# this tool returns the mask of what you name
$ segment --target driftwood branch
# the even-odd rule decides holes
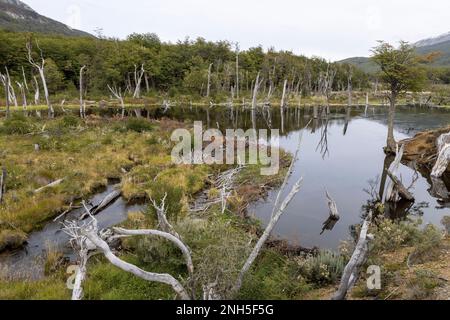
[[[346,298],[347,293],[355,283],[358,277],[359,269],[362,266],[366,259],[369,251],[368,243],[371,237],[368,233],[369,227],[371,223],[372,219],[372,212],[369,212],[362,226],[359,238],[354,251],[349,262],[344,269],[344,270],[339,287],[337,291],[333,297],[333,300],[342,300]]]
[[[59,179],[45,186],[39,188],[34,191],[34,193],[39,193],[48,188],[51,188],[56,186],[60,184],[64,181],[64,177],[63,179]]]
[[[121,196],[121,191],[119,190],[115,190],[110,193],[97,205],[96,205],[90,210],[92,215],[95,215],[99,213],[105,209],[117,199]],[[88,215],[87,211],[80,217],[80,221],[81,220],[85,219]]]
[[[399,151],[398,149],[398,145],[397,144],[397,149],[396,156],[394,160],[388,169],[388,170],[392,175],[396,176],[399,168],[400,163],[402,159],[404,151],[404,145],[401,146]],[[397,198],[396,185],[394,182],[390,181],[389,180],[388,185],[386,191],[385,202],[396,202]]]
[[[414,197],[402,183],[393,173],[388,170],[387,173],[390,178],[395,186],[396,190],[397,190],[400,197],[406,200],[410,201],[414,201],[415,199]]]

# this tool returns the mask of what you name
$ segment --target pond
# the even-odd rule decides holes
[[[287,209],[274,231],[275,235],[292,243],[307,248],[316,247],[333,250],[337,249],[341,241],[350,239],[352,226],[361,223],[365,205],[374,197],[369,194],[378,192],[378,186],[385,164],[384,148],[387,134],[387,109],[379,107],[332,108],[329,116],[313,119],[313,108],[288,108],[283,115],[283,121],[279,109],[261,108],[253,112],[248,108],[237,107],[231,108],[218,107],[206,108],[187,106],[178,106],[165,111],[161,109],[142,109],[128,112],[130,117],[137,115],[155,119],[166,117],[184,121],[201,121],[209,128],[231,129],[268,128],[281,129],[280,146],[290,152],[295,152],[301,131],[303,135],[299,159],[295,164],[294,171],[286,189],[286,193],[301,176],[304,180],[302,188]],[[43,230],[32,233],[24,250],[0,255],[0,262],[17,276],[24,274],[40,277],[43,273],[43,263],[35,263],[44,256],[48,243],[62,250],[67,258],[75,259],[68,243],[68,238],[61,230],[61,222],[48,222]],[[415,203],[409,203],[390,214],[395,218],[419,217],[426,223],[438,225],[443,217],[450,214],[446,204],[430,195],[430,184],[426,177],[415,175],[415,169],[402,165],[399,171],[406,187],[416,180],[412,192],[416,199]],[[450,124],[450,112],[446,109],[433,109],[418,107],[399,107],[395,118],[395,137],[397,141],[410,137],[420,131],[442,127]],[[101,228],[108,228],[124,221],[129,212],[143,210],[145,205],[128,205],[120,198],[97,216]],[[270,191],[266,199],[262,199],[250,206],[248,213],[267,224],[278,189]],[[322,226],[330,214],[325,195],[326,189],[336,202],[341,218],[332,230],[322,232]],[[107,189],[89,200],[94,204],[99,202],[113,189],[111,184]],[[118,110],[105,109],[90,111],[105,116],[113,116]],[[72,211],[67,218],[79,217],[82,209]]]
[[[363,207],[373,198],[369,194],[372,189],[378,193],[378,186],[382,176],[386,158],[383,149],[386,143],[387,127],[387,109],[382,107],[333,108],[327,118],[312,120],[312,108],[300,109],[292,108],[285,111],[280,146],[290,152],[294,153],[298,145],[299,133],[304,130],[299,159],[296,163],[290,182],[286,189],[286,194],[291,188],[293,183],[301,177],[304,179],[302,189],[291,203],[276,227],[275,234],[281,238],[303,247],[316,247],[333,250],[337,249],[341,241],[349,239],[353,226],[362,222]],[[450,209],[429,194],[430,182],[411,168],[401,164],[399,172],[403,180],[404,185],[408,186],[415,180],[412,192],[416,199],[415,203],[408,203],[391,214],[394,218],[420,217],[424,224],[431,223],[438,225],[445,215],[450,215]],[[421,131],[450,125],[450,111],[446,109],[432,109],[424,107],[402,106],[397,109],[395,124],[395,137],[397,141],[410,137]],[[167,116],[179,119],[188,119],[202,121],[210,127],[247,129],[253,126],[251,110],[218,111],[215,107],[206,111],[196,108],[185,108],[183,112],[178,111],[168,111]],[[270,111],[259,109],[254,118],[255,128],[282,128],[279,109]],[[272,190],[268,196],[250,207],[249,213],[267,223],[272,211],[272,205],[279,190]],[[322,232],[322,226],[329,216],[329,212],[325,195],[326,189],[336,202],[341,218],[331,231]]]

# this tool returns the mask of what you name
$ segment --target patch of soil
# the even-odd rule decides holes
[[[405,146],[403,158],[403,162],[413,162],[417,165],[419,169],[429,170],[430,172],[436,161],[437,155],[437,149],[436,142],[439,136],[446,133],[450,132],[450,127],[440,129],[421,132],[412,138],[401,141],[399,142]],[[450,172],[450,167],[447,168],[447,172]]]

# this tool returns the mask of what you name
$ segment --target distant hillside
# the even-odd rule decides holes
[[[443,66],[450,67],[450,32],[439,36],[419,41],[414,44],[419,54],[428,54],[434,52],[439,52],[442,54],[431,64],[434,66]],[[372,62],[369,58],[363,57],[353,57],[355,58],[350,58],[340,61],[342,63],[349,63],[357,66],[364,71],[370,73],[375,73],[378,69],[375,63]]]
[[[349,58],[338,62],[343,63],[348,63],[357,67],[363,71],[367,73],[374,73],[378,71],[378,67],[371,59],[364,57],[356,57],[352,58]]]
[[[18,0],[0,0],[0,28],[11,31],[32,32],[63,35],[70,36],[93,36],[88,33],[81,31],[72,29],[64,24],[41,15],[24,3]]]

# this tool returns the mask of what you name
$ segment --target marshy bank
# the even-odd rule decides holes
[[[331,114],[314,118],[314,108],[288,108],[281,115],[279,109],[259,108],[255,110],[237,107],[203,108],[188,105],[180,108],[127,109],[127,117],[139,115],[141,119],[121,119],[119,110],[107,109],[100,115],[92,114],[83,122],[69,115],[50,120],[13,118],[10,124],[2,125],[2,161],[8,172],[7,191],[1,217],[11,219],[1,227],[8,232],[17,231],[23,235],[32,234],[32,230],[41,228],[79,199],[87,199],[99,189],[108,185],[108,178],[120,178],[122,195],[126,201],[160,199],[167,192],[170,196],[169,216],[175,227],[192,249],[198,272],[198,283],[214,282],[217,276],[224,294],[228,291],[250,247],[262,228],[257,219],[242,219],[238,213],[245,212],[266,222],[275,193],[277,181],[258,181],[257,168],[250,168],[239,177],[242,184],[230,200],[229,210],[224,213],[217,204],[201,214],[188,215],[189,204],[200,192],[205,196],[214,196],[218,192],[209,183],[211,176],[224,169],[201,166],[173,166],[170,160],[170,133],[180,126],[189,127],[193,121],[202,121],[210,127],[229,128],[282,128],[281,147],[293,153],[300,129],[305,131],[299,160],[295,165],[292,180],[304,175],[305,181],[303,189],[289,207],[276,230],[277,235],[291,244],[332,250],[318,251],[312,256],[282,252],[278,247],[265,249],[237,297],[250,299],[263,298],[300,299],[318,294],[315,290],[322,287],[333,289],[348,258],[348,252],[337,250],[341,241],[349,240],[350,251],[355,226],[361,223],[364,207],[371,198],[366,192],[382,172],[384,161],[383,147],[385,131],[385,109],[360,107],[332,109]],[[88,268],[89,272],[85,290],[87,299],[172,299],[172,291],[162,285],[146,283],[114,268],[101,258],[94,258]],[[168,243],[139,238],[122,242],[121,257],[146,269],[187,276],[181,258]],[[2,298],[16,298],[22,295],[32,298],[68,298],[70,291],[65,288],[65,267],[55,263],[45,278],[35,281],[6,280],[1,282]],[[450,115],[446,110],[400,108],[396,121],[397,139],[407,138],[422,126],[435,128],[449,122]],[[421,176],[415,185],[416,204],[399,212],[397,220],[403,221],[420,219],[438,226],[447,213],[435,207],[443,205],[428,192],[429,183]],[[155,227],[154,209],[145,207],[129,210],[120,205],[122,221],[116,221],[127,228]],[[329,213],[325,199],[325,188],[333,195],[342,217],[333,229],[319,235]],[[407,244],[414,246],[434,233],[423,233],[420,225],[411,228],[414,240],[402,240],[393,250]],[[62,178],[66,181],[35,195],[35,189]],[[401,171],[403,177],[412,179],[415,171],[403,165]],[[50,282],[55,290],[32,293],[33,289],[45,286]],[[45,260],[54,261],[53,255],[44,253]],[[46,204],[49,199],[60,199],[55,203]],[[248,200],[260,200],[254,205]],[[259,199],[268,194],[267,201]]]

